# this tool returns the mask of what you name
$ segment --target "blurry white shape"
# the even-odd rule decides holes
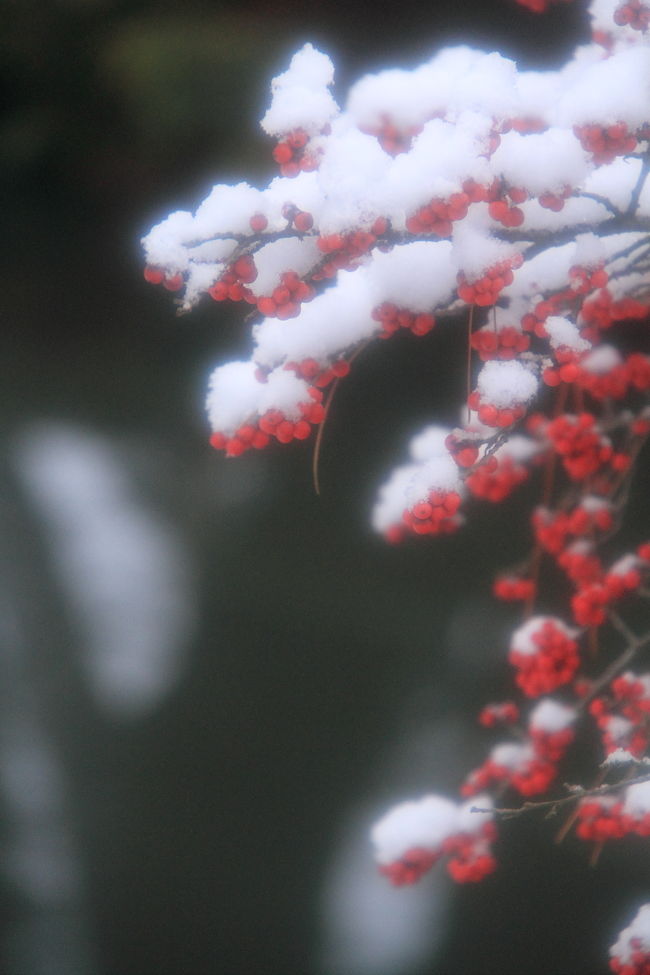
[[[414,887],[394,888],[379,874],[370,849],[369,828],[386,806],[381,808],[365,806],[353,809],[344,828],[324,886],[322,916],[324,944],[319,961],[319,970],[326,975],[406,975],[419,969],[433,951],[436,942],[444,932],[451,884],[440,864]]]
[[[93,692],[101,705],[121,716],[136,715],[153,707],[175,682],[195,615],[188,553],[180,536],[162,514],[137,495],[124,455],[107,438],[64,423],[43,423],[24,432],[13,444],[13,459],[27,493],[44,525],[57,578],[77,625],[86,651],[82,660]]]

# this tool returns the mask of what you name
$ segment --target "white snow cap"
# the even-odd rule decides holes
[[[542,133],[523,135],[516,131],[512,131],[502,136],[500,145],[490,160],[496,173],[504,178],[510,187],[523,188],[535,196],[546,192],[561,193],[565,188],[579,186],[586,177],[589,167],[587,154],[571,129],[551,128]]]
[[[409,452],[414,461],[425,462],[436,457],[448,455],[446,440],[451,432],[449,428],[437,425],[429,425],[412,438],[409,444]]]
[[[272,104],[261,121],[262,128],[270,135],[283,135],[298,127],[312,134],[318,133],[338,112],[338,107],[328,90],[333,81],[334,69],[330,58],[316,49],[308,43],[294,55],[287,71],[272,80]]]
[[[394,469],[385,483],[379,487],[378,497],[371,514],[371,523],[374,530],[380,533],[384,533],[394,526],[402,523],[402,517],[404,510],[407,506],[407,492],[412,480],[418,469],[418,465],[411,464],[401,466]]]
[[[590,373],[596,375],[604,375],[623,363],[623,358],[616,348],[610,345],[605,344],[600,346],[592,351],[581,360],[580,364],[581,368]]]
[[[458,467],[448,453],[446,456],[437,456],[425,462],[417,468],[407,488],[406,495],[406,501],[409,507],[421,501],[426,501],[430,491],[454,492],[462,495],[463,485],[458,472]]]
[[[409,453],[415,462],[395,468],[387,480],[379,489],[378,498],[372,513],[372,525],[377,532],[384,532],[394,525],[401,523],[404,510],[427,498],[430,491],[456,492],[463,498],[466,489],[459,475],[458,468],[445,446],[445,441],[450,432],[449,428],[431,424],[410,440]]]
[[[543,449],[539,443],[528,437],[522,435],[514,434],[500,447],[495,452],[495,456],[500,459],[510,458],[512,461],[524,464],[532,457]],[[491,432],[493,428],[486,428]]]
[[[650,97],[650,62],[647,45],[641,44],[614,52],[609,58],[602,58],[582,67],[574,62],[574,76],[571,84],[566,86],[556,106],[555,115],[558,124],[565,128],[570,128],[574,125],[592,124],[610,126],[623,121],[633,130],[647,122]]]
[[[211,375],[206,407],[213,431],[231,435],[243,424],[264,414],[267,410],[276,409],[281,411],[288,420],[295,421],[302,417],[298,404],[312,402],[308,392],[308,384],[291,372],[282,368],[274,370],[263,384],[256,378],[254,362],[232,362],[217,368]]]
[[[547,698],[535,706],[530,715],[529,722],[529,728],[550,733],[562,731],[569,727],[576,720],[576,713],[575,709],[552,699]]]
[[[636,818],[641,818],[650,812],[650,781],[629,786],[625,791],[624,812]]]
[[[538,380],[529,369],[516,360],[506,361],[491,360],[485,363],[478,374],[477,388],[483,401],[501,409],[528,403],[536,395],[538,387]]]
[[[584,352],[591,348],[591,343],[581,337],[580,333],[576,325],[567,318],[559,316],[550,316],[544,321],[544,326],[549,335],[550,344],[553,349],[564,347],[578,353]]]
[[[609,950],[611,956],[624,963],[628,963],[631,959],[633,953],[637,951],[650,952],[650,904],[643,904],[629,926],[621,931],[616,942]]]
[[[372,827],[371,835],[377,861],[381,864],[387,864],[399,859],[409,850],[418,847],[432,851],[436,851],[446,839],[458,831],[459,809],[454,802],[437,795],[428,795],[418,800],[403,802],[394,807]]]
[[[489,753],[489,758],[494,764],[513,772],[522,769],[533,759],[535,754],[532,745],[525,743],[521,743],[507,742],[494,746]]]

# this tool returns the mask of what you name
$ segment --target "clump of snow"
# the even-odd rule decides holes
[[[558,124],[565,128],[570,128],[575,125],[592,124],[608,126],[624,121],[632,130],[642,126],[647,120],[650,97],[650,60],[646,46],[642,44],[614,52],[610,57],[595,61],[574,72],[573,82],[562,91],[554,114]]]
[[[580,364],[582,369],[592,374],[599,375],[604,375],[609,373],[623,362],[623,358],[616,348],[610,345],[606,344],[600,346],[592,351],[581,360]]]
[[[338,275],[336,288],[329,289],[302,307],[300,316],[290,321],[280,321],[274,318],[267,318],[254,328],[254,336],[256,344],[255,361],[262,366],[273,366],[282,361],[300,361],[309,357],[321,362],[328,360],[372,336],[380,326],[371,317],[372,305],[364,276],[358,272],[342,272]]]
[[[514,434],[494,453],[497,458],[503,458],[508,457],[517,462],[524,464],[532,457],[543,449],[541,444],[531,438],[522,435]],[[486,428],[488,435],[493,433],[493,428]]]
[[[338,112],[338,107],[328,89],[333,82],[334,68],[330,58],[316,49],[310,44],[306,44],[292,59],[288,70],[272,80],[272,104],[261,121],[262,128],[270,135],[283,135],[300,127],[309,133],[319,133]]]
[[[299,403],[309,403],[308,384],[291,372],[283,369],[274,370],[263,384],[257,379],[255,363],[248,362],[232,362],[217,368],[210,377],[206,407],[211,426],[214,431],[232,435],[243,423],[262,415],[268,410],[275,409],[280,410],[288,420],[295,421],[301,417]]]
[[[575,352],[584,352],[591,348],[591,343],[582,337],[577,326],[566,317],[558,316],[550,316],[544,321],[544,326],[549,336],[550,344],[553,349],[562,347],[570,349]]]
[[[501,176],[512,187],[524,188],[534,195],[550,192],[559,193],[566,187],[575,187],[582,183],[590,168],[587,154],[571,129],[562,129],[554,127],[543,132],[523,135],[516,131],[512,131],[502,136],[500,145],[492,156],[491,163],[495,173]]]
[[[610,566],[607,574],[624,576],[638,569],[644,565],[644,561],[632,552],[622,557]]]
[[[537,393],[538,385],[538,380],[529,369],[516,360],[506,361],[491,360],[485,363],[478,374],[477,387],[482,400],[493,405],[499,409],[503,409],[530,402]]]
[[[411,848],[422,848],[432,851],[439,849],[443,842],[457,831],[458,821],[458,806],[453,802],[443,797],[435,795],[428,795],[418,800],[403,802],[393,808],[372,827],[371,835],[377,861],[381,864],[387,864],[397,860]]]
[[[371,524],[375,531],[383,533],[395,525],[401,523],[404,510],[407,504],[406,498],[408,489],[418,469],[418,465],[410,464],[394,468],[386,482],[379,487],[378,497],[371,514]]]
[[[552,699],[548,698],[536,705],[530,715],[529,724],[530,728],[550,733],[554,733],[564,730],[576,720],[576,713],[575,709]]]
[[[288,271],[295,271],[300,277],[311,269],[320,257],[316,242],[313,238],[302,239],[289,237],[279,239],[260,248],[254,255],[255,266],[258,272],[255,280],[247,285],[255,296],[270,295],[280,283],[281,274]]]
[[[458,811],[458,831],[465,834],[479,833],[484,825],[493,819],[493,802],[491,797],[486,794],[480,794],[467,801],[461,805]]]
[[[438,306],[449,302],[456,288],[456,266],[452,259],[452,248],[449,241],[424,241],[408,243],[385,253],[376,252],[367,267],[367,279],[374,307],[386,301],[415,313],[430,312]]]
[[[415,461],[422,462],[428,461],[436,457],[443,456],[448,453],[445,441],[451,432],[449,428],[436,425],[430,425],[424,429],[411,440],[409,444],[409,453]]]
[[[599,266],[603,261],[606,255],[605,249],[602,238],[591,232],[577,235],[575,242],[574,260],[575,264],[585,268],[594,268]]]
[[[175,211],[151,229],[142,241],[147,264],[179,271],[185,270],[188,262],[186,246],[195,236],[193,215],[187,211]]]
[[[431,491],[454,492],[461,494],[463,490],[463,485],[460,479],[457,465],[448,453],[446,456],[440,456],[432,458],[418,467],[408,486],[406,493],[406,500],[409,508],[421,501],[426,501]]]
[[[641,818],[650,812],[650,781],[633,784],[625,790],[624,813],[636,818]]]
[[[523,743],[507,742],[493,747],[490,752],[490,761],[499,767],[507,769],[510,771],[516,771],[522,768],[533,759],[535,754],[532,746],[527,743]]]

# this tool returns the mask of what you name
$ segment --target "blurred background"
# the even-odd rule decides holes
[[[475,729],[475,712],[509,685],[504,643],[514,617],[488,600],[491,575],[525,552],[527,488],[508,510],[481,511],[455,539],[390,548],[369,531],[369,512],[378,484],[403,454],[407,437],[428,421],[454,423],[463,388],[463,350],[448,327],[418,340],[407,334],[367,349],[337,393],[321,452],[321,497],[312,490],[310,443],[227,460],[209,448],[203,406],[207,376],[216,363],[250,354],[241,310],[206,303],[179,320],[170,295],[143,282],[139,238],[170,210],[195,208],[216,181],[264,184],[273,174],[270,144],[256,124],[267,106],[269,81],[306,40],[330,54],[336,65],[339,103],[351,82],[366,71],[418,63],[444,44],[467,43],[514,57],[525,67],[558,66],[587,31],[580,4],[560,4],[543,20],[509,2],[311,1],[2,0],[0,164],[3,223],[0,593],[0,837],[1,971],[7,975],[498,975],[605,972],[606,950],[643,896],[648,860],[638,844],[604,855],[594,872],[577,844],[552,845],[553,826],[523,821],[507,826],[499,873],[476,888],[454,888],[440,868],[415,889],[395,892],[375,874],[368,826],[394,802],[433,790],[453,794],[467,771],[482,761],[487,743]],[[632,500],[640,512],[643,485]]]

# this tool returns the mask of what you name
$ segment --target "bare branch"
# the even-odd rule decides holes
[[[587,788],[579,785],[565,784],[565,788],[570,792],[567,796],[536,802],[526,801],[519,807],[510,808],[506,807],[488,808],[475,806],[471,806],[471,812],[484,813],[491,813],[504,819],[509,819],[532,813],[546,811],[546,818],[553,817],[560,808],[585,798],[590,798],[614,793],[630,786],[650,781],[650,771],[642,775],[623,781]]]

